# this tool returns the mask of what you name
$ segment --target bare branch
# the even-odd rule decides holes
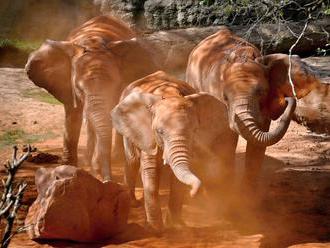
[[[23,196],[25,190],[28,185],[24,182],[19,183],[16,189],[13,189],[14,181],[15,176],[17,171],[30,154],[32,150],[31,146],[29,145],[26,153],[21,156],[17,160],[17,154],[18,150],[17,146],[14,146],[13,149],[12,162],[8,161],[5,167],[7,171],[8,175],[6,180],[1,180],[4,187],[4,191],[1,198],[0,205],[0,219],[5,218],[7,222],[5,230],[2,239],[1,244],[1,248],[5,248],[8,247],[10,241],[12,236],[12,230],[14,223],[15,218],[18,210],[21,205],[21,200]]]
[[[288,72],[289,82],[291,86],[293,95],[297,100],[297,95],[295,89],[294,83],[293,82],[291,73],[292,71],[292,52],[293,50],[299,42],[303,36],[308,26],[308,24],[311,18],[311,16],[310,15],[306,22],[303,29],[297,39],[295,43],[290,47],[289,52],[289,67]]]

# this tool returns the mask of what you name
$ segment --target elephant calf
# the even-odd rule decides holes
[[[201,185],[207,186],[217,184],[221,177],[227,177],[233,167],[236,141],[236,136],[229,127],[226,106],[214,97],[205,93],[199,93],[185,82],[174,79],[160,71],[133,82],[124,90],[120,103],[113,109],[111,114],[114,128],[124,137],[124,144],[127,161],[126,170],[126,181],[130,188],[134,200],[135,177],[140,165],[143,185],[148,228],[156,232],[161,231],[163,225],[158,194],[161,162],[168,164],[178,180],[172,177],[169,204],[169,210],[167,218],[173,225],[183,225],[181,218],[182,200],[182,185],[179,181],[191,187],[190,195],[194,196],[199,190]]]

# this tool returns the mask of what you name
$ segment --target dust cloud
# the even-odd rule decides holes
[[[73,28],[83,23],[91,18],[100,14],[98,8],[100,7],[94,5],[92,1],[84,1],[72,0],[68,1],[60,0],[61,1],[53,0],[46,1],[30,0],[23,1],[19,0],[2,0],[0,3],[0,32],[2,37],[13,39],[35,41],[41,41],[48,39],[63,40]]]

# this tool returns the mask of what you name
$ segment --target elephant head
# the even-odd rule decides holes
[[[157,154],[160,148],[163,152],[164,163],[169,164],[175,175],[181,182],[191,186],[190,194],[195,195],[200,187],[201,183],[191,170],[192,166],[192,149],[194,141],[202,142],[199,137],[210,142],[220,135],[221,128],[219,123],[223,122],[223,127],[228,126],[227,119],[227,111],[225,105],[210,95],[203,93],[195,94],[183,97],[179,96],[164,98],[161,96],[148,93],[134,92],[125,97],[113,110],[112,115],[113,125],[120,133],[126,137],[137,147],[141,150],[149,154]]]
[[[296,103],[292,87],[298,99],[308,94],[319,82],[309,66],[306,64],[297,56],[291,56],[291,76],[293,83],[293,88],[291,85],[288,77],[289,65],[289,56],[284,54],[273,54],[256,58],[254,62],[238,63],[233,63],[229,70],[224,73],[223,78],[225,82],[231,82],[224,84],[223,97],[229,108],[229,117],[230,127],[251,143],[262,146],[268,146],[277,143],[284,135],[289,125],[293,113],[295,109]],[[268,131],[263,128],[263,123],[281,117],[279,123],[275,129]]]
[[[29,78],[38,86],[44,88],[60,101],[65,104],[73,103],[73,87],[76,83],[85,74],[93,74],[93,78],[89,78],[92,80],[101,76],[94,73],[101,74],[111,77],[121,68],[125,69],[121,79],[123,84],[122,87],[131,82],[156,70],[155,62],[145,48],[143,42],[134,38],[129,40],[115,41],[108,41],[99,37],[91,38],[83,39],[78,42],[46,40],[39,49],[31,53],[26,64],[25,69]],[[95,60],[102,61],[103,69],[96,72],[92,71],[91,65],[95,67]],[[137,58],[140,62],[136,63]]]

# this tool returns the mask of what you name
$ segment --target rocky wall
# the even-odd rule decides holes
[[[245,25],[250,26],[252,22],[264,15],[268,11],[274,11],[272,5],[267,5],[267,1],[247,0],[239,0],[235,1],[229,0],[50,0],[46,1],[34,0],[0,0],[0,37],[31,40],[42,40],[46,38],[57,39],[63,39],[68,33],[72,29],[94,16],[101,14],[110,14],[118,16],[140,30],[147,31],[163,30],[194,27],[202,27],[224,25]],[[306,19],[306,13],[298,6],[302,6],[311,1],[305,0],[296,0],[294,5],[287,5],[282,11],[282,18],[291,21],[301,21]],[[261,21],[269,21],[272,16],[270,13],[269,16]],[[325,0],[324,6],[330,6],[329,0]],[[275,3],[281,0],[276,0]]]
[[[312,1],[305,0],[287,1],[274,0],[276,1],[240,0],[234,1],[230,0],[95,0],[95,3],[100,4],[102,13],[114,13],[122,17],[132,24],[144,29],[158,30],[182,28],[193,27],[201,27],[219,25],[247,25],[261,18],[263,22],[279,18],[290,21],[301,21],[306,19],[308,14],[304,10],[308,8],[315,14],[320,12],[319,8],[307,5]],[[322,7],[329,6],[329,1],[325,0]],[[277,17],[274,16],[277,12]]]

